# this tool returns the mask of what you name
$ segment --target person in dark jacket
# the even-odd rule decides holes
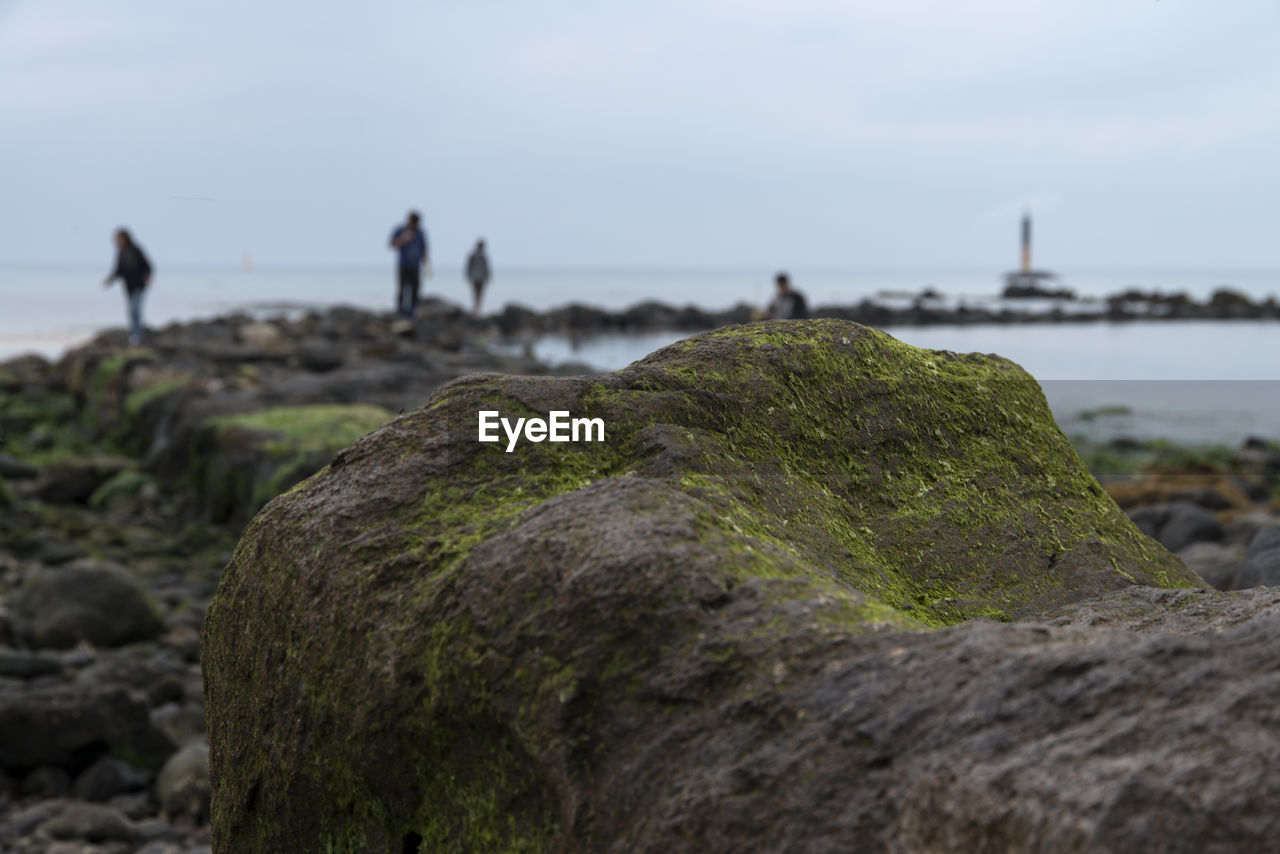
[[[109,287],[116,278],[122,279],[126,295],[128,316],[130,325],[130,346],[138,346],[141,342],[144,329],[142,319],[142,304],[146,289],[150,283],[153,271],[148,258],[125,228],[118,228],[114,235],[114,241],[117,248],[117,255],[114,269],[103,282],[104,287]]]
[[[767,317],[777,319],[802,319],[808,317],[807,303],[802,293],[792,288],[787,273],[778,273],[775,279],[777,293],[767,312]]]
[[[405,224],[394,227],[388,244],[398,252],[397,278],[398,285],[397,300],[397,312],[403,317],[412,319],[416,313],[423,269],[430,270],[429,250],[426,233],[422,227],[420,214],[411,210]]]
[[[491,277],[491,271],[483,239],[479,239],[468,258],[466,268],[466,276],[472,286],[474,302],[473,315],[478,316],[484,289]]]

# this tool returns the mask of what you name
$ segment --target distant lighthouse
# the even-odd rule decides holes
[[[1075,294],[1071,289],[1047,287],[1049,283],[1057,279],[1057,274],[1048,271],[1032,269],[1032,219],[1029,211],[1024,211],[1021,220],[1021,258],[1019,271],[1004,273],[1005,287],[1003,293],[1004,298],[1042,298],[1075,299]]]
[[[1031,255],[1032,225],[1031,216],[1029,211],[1023,213],[1021,221],[1021,274],[1026,275],[1031,274]]]

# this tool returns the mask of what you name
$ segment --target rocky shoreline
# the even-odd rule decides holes
[[[1170,293],[1132,289],[1100,298],[1062,298],[1049,294],[1026,293],[1017,298],[951,299],[931,290],[869,298],[850,305],[821,304],[811,308],[811,317],[847,320],[878,328],[934,325],[1047,324],[1145,321],[1250,320],[1280,320],[1280,305],[1274,296],[1259,301],[1229,288],[1219,288],[1201,302],[1181,292]],[[580,303],[540,312],[512,303],[481,321],[471,321],[477,329],[493,325],[505,336],[527,338],[545,334],[590,335],[654,331],[702,331],[759,319],[759,309],[743,303],[722,311],[710,311],[690,305],[681,308],[650,300],[616,312]]]
[[[123,333],[106,333],[55,362],[29,357],[0,364],[0,849],[28,854],[193,854],[210,850],[208,753],[199,635],[204,615],[244,526],[266,502],[324,466],[356,438],[424,404],[440,386],[463,375],[587,374],[583,366],[555,368],[486,345],[534,329],[683,328],[708,317],[649,311],[609,319],[586,313],[474,320],[455,307],[430,301],[415,323],[342,307],[283,320],[239,315],[161,329],[141,348],[127,348]],[[1106,489],[1140,528],[1182,558],[1186,565],[1225,590],[1280,582],[1280,508],[1275,499],[1280,452],[1261,442],[1222,459],[1184,460],[1179,468],[1104,478]],[[680,457],[683,439],[674,434],[651,436],[654,452]]]
[[[336,309],[287,321],[234,316],[157,330],[144,348],[128,348],[121,332],[107,332],[54,363],[30,356],[0,364],[0,849],[21,854],[194,854],[209,850],[209,785],[199,647],[200,622],[244,523],[271,497],[326,464],[337,450],[406,409],[418,407],[439,384],[472,372],[554,373],[532,359],[490,352],[466,337],[462,311],[433,304],[414,325],[366,312]]]

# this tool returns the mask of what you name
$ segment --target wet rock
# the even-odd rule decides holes
[[[121,566],[105,561],[82,559],[62,566],[39,568],[28,576],[18,594],[15,606],[16,629],[35,646],[43,648],[67,648],[84,641],[100,646],[116,646],[130,641],[156,636],[163,625],[158,606],[138,579]]]

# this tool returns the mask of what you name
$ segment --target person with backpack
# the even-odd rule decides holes
[[[109,287],[117,277],[123,281],[130,329],[129,346],[137,346],[141,343],[144,331],[142,316],[142,306],[145,292],[151,281],[153,272],[151,264],[142,249],[136,243],[127,229],[121,227],[116,230],[113,239],[118,251],[114,269],[103,282],[103,287]]]
[[[405,224],[394,227],[389,242],[390,247],[398,251],[397,280],[397,311],[400,316],[409,319],[414,317],[418,303],[423,269],[430,270],[429,251],[426,233],[422,227],[420,213],[410,210]]]
[[[773,319],[802,319],[808,317],[807,303],[802,293],[792,288],[787,273],[779,272],[775,278],[777,293],[773,301],[768,308],[766,316]]]

